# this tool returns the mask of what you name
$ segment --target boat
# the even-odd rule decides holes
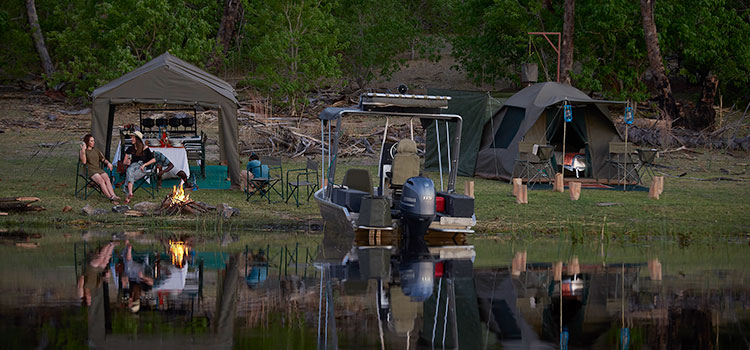
[[[446,113],[450,97],[422,95],[379,93],[364,93],[355,107],[327,107],[319,116],[321,123],[321,137],[330,146],[322,150],[321,172],[325,184],[314,195],[323,219],[324,239],[317,261],[344,265],[351,260],[357,260],[363,250],[380,249],[399,258],[402,276],[408,275],[416,278],[410,280],[421,282],[408,288],[408,293],[415,301],[431,296],[434,268],[441,260],[456,259],[474,260],[474,247],[466,243],[466,235],[472,233],[477,220],[474,211],[474,198],[455,191],[462,119],[460,115]],[[377,182],[373,181],[367,168],[349,168],[340,183],[335,182],[342,122],[350,116],[361,116],[381,121],[385,124],[377,169]],[[437,191],[433,180],[423,175],[414,137],[413,123],[415,119],[424,125],[443,124],[446,130],[449,123],[454,123],[456,132],[447,141],[449,147],[447,187]],[[392,144],[387,141],[390,121],[406,117],[411,127],[410,137]],[[440,181],[442,186],[443,174],[441,166]]]

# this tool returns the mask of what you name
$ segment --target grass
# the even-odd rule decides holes
[[[560,194],[545,190],[529,191],[529,205],[517,205],[511,194],[511,185],[498,181],[460,177],[455,187],[461,192],[466,181],[475,181],[475,209],[478,221],[476,229],[480,233],[496,233],[515,236],[552,235],[571,231],[571,226],[582,235],[597,234],[604,226],[609,233],[633,236],[665,235],[690,239],[697,235],[741,235],[750,232],[750,220],[746,199],[750,194],[750,187],[747,183],[748,158],[717,151],[700,150],[700,154],[676,152],[659,159],[659,163],[670,167],[661,169],[670,175],[688,174],[683,177],[666,177],[665,190],[660,200],[649,200],[646,192],[628,192],[583,189],[580,201],[570,201],[567,193]],[[14,213],[0,218],[0,224],[6,227],[109,228],[137,228],[151,230],[167,230],[182,229],[200,232],[238,232],[248,230],[288,230],[306,233],[311,224],[320,224],[320,218],[317,207],[312,201],[299,207],[281,202],[269,204],[263,201],[246,202],[244,192],[201,189],[191,194],[191,198],[214,205],[225,203],[240,210],[240,215],[227,220],[215,215],[171,217],[128,217],[114,213],[97,216],[83,216],[80,210],[86,203],[98,208],[111,208],[110,203],[97,193],[85,201],[73,197],[78,135],[56,129],[38,128],[10,128],[0,137],[0,148],[4,150],[0,158],[0,197],[23,196],[37,196],[47,210],[42,212]],[[341,159],[336,175],[339,182],[347,168],[366,163],[374,177],[376,158]],[[134,201],[160,201],[166,193],[163,189],[154,200],[142,192],[136,194]],[[304,159],[284,159],[286,169],[303,167]],[[696,181],[716,177],[730,177],[741,181]],[[64,142],[56,147],[45,148],[38,145],[45,142]],[[601,202],[613,202],[619,205],[605,207],[596,206]],[[439,185],[437,173],[428,173],[435,181]],[[69,212],[61,212],[66,205],[74,209]]]

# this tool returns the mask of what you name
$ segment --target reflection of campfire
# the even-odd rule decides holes
[[[189,249],[187,245],[184,241],[175,241],[169,240],[169,252],[171,257],[172,265],[178,268],[183,268],[187,256],[189,252]]]
[[[174,186],[172,192],[167,194],[161,205],[160,210],[161,214],[166,215],[176,215],[184,212],[192,214],[201,214],[207,212],[207,208],[197,202],[193,201],[189,196],[189,193],[185,193],[182,182],[179,186],[180,187]]]

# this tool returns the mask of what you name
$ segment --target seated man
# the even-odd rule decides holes
[[[269,174],[269,167],[266,165],[262,165],[260,161],[258,156],[253,152],[249,157],[249,161],[247,165],[246,170],[241,171],[241,189],[245,192],[248,182],[255,178],[268,178]]]
[[[169,172],[174,168],[174,164],[165,156],[161,153],[157,151],[154,151],[154,159],[156,160],[155,164],[157,171],[157,189],[161,189],[162,178],[164,174]],[[175,174],[180,178],[184,184],[184,187],[189,188],[194,186],[188,181],[188,177],[184,171],[180,170]]]
[[[132,251],[132,246],[128,240],[125,240],[126,250],[124,254],[124,274],[121,278],[123,287],[129,290],[128,306],[134,313],[138,312],[140,305],[140,297],[141,293],[149,291],[154,283],[153,279],[145,274],[145,263],[138,263],[133,260]]]

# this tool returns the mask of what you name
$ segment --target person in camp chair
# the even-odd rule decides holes
[[[101,188],[103,194],[115,205],[120,204],[116,201],[121,198],[115,195],[112,184],[108,175],[101,167],[102,163],[106,164],[110,171],[114,168],[112,164],[109,160],[107,160],[99,149],[95,147],[95,138],[90,134],[86,134],[83,138],[79,155],[80,160],[86,167],[91,179]]]
[[[157,170],[157,189],[161,188],[162,179],[163,175],[169,172],[174,168],[174,164],[164,155],[158,151],[154,151],[155,166]],[[193,186],[188,180],[187,174],[181,170],[175,174],[180,178],[184,184],[184,187],[188,188],[192,188]]]
[[[127,195],[124,203],[129,203],[133,196],[133,185],[135,181],[142,178],[147,175],[146,168],[156,162],[153,153],[143,141],[143,134],[136,130],[131,136],[132,145],[125,152],[127,155],[124,160],[124,164],[128,167],[126,171]]]
[[[260,161],[258,156],[253,152],[249,157],[249,162],[248,162],[246,170],[241,171],[241,188],[244,192],[248,184],[252,179],[257,178],[269,178],[269,167],[266,165],[262,165]],[[253,186],[251,182],[249,186]]]

